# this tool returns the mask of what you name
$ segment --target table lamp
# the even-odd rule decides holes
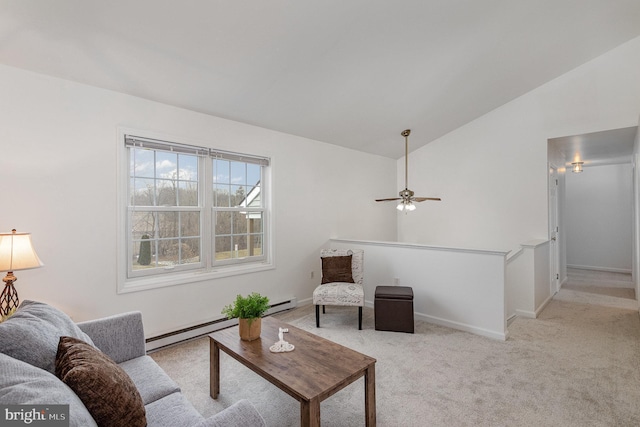
[[[7,272],[7,275],[2,279],[5,283],[4,289],[0,295],[0,315],[7,316],[11,314],[19,305],[19,298],[13,284],[17,279],[12,272],[16,271],[37,268],[43,265],[32,246],[30,233],[17,233],[14,228],[11,232],[0,233],[0,272]]]

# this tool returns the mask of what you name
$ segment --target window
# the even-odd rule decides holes
[[[203,279],[201,274],[211,274],[223,271],[238,273],[257,266],[263,266],[269,263],[266,191],[266,174],[270,163],[268,158],[223,151],[125,134],[124,143],[127,168],[126,179],[127,196],[125,220],[126,272],[125,282],[143,278],[168,278],[167,283],[185,282],[197,275],[197,280]],[[128,283],[118,289],[139,288]],[[153,287],[142,281],[144,288]]]
[[[255,164],[218,158],[214,160],[213,191],[213,215],[215,226],[214,238],[215,242],[215,257],[214,262],[225,263],[239,259],[251,259],[263,256],[263,226],[264,210],[261,196],[262,166]]]

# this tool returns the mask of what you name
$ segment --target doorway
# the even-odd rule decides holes
[[[637,268],[635,255],[638,246],[637,235],[633,226],[639,219],[634,204],[637,191],[634,184],[634,144],[638,130],[636,126],[586,134],[548,139],[549,181],[549,224],[551,283],[551,293],[557,292],[567,280],[567,269],[580,269],[611,272],[631,275]],[[573,173],[574,164],[580,164],[582,172]]]

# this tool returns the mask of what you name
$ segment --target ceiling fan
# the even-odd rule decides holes
[[[401,135],[405,137],[405,189],[399,192],[399,197],[394,198],[376,199],[376,202],[392,201],[401,200],[397,207],[398,210],[408,212],[416,209],[414,202],[422,202],[427,200],[436,201],[441,201],[441,198],[423,197],[414,197],[414,192],[408,189],[408,137],[411,132],[410,128],[402,132]]]

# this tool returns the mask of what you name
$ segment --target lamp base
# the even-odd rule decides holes
[[[13,312],[17,309],[19,305],[19,301],[18,294],[13,284],[17,279],[13,274],[13,272],[8,272],[6,276],[2,279],[5,283],[5,287],[0,295],[0,314],[3,316],[7,316]]]

